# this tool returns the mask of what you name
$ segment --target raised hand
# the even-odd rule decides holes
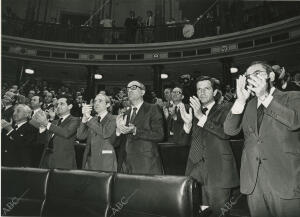
[[[121,127],[125,126],[127,118],[127,114],[126,116],[123,116],[123,114],[119,114],[116,119],[116,124],[118,129],[123,128]]]
[[[257,75],[257,77],[253,76],[250,76],[250,79],[248,81],[250,85],[247,86],[247,88],[255,93],[255,95],[259,98],[264,97],[269,94],[267,90],[268,86],[266,79],[261,76],[262,75]]]
[[[40,126],[46,127],[48,124],[48,122],[46,114],[42,111],[38,111],[38,113],[37,111],[33,118],[36,122],[39,122],[37,123],[41,125]]]
[[[91,116],[92,106],[87,104],[83,104],[82,107],[83,120],[84,119],[86,122]]]
[[[5,130],[10,131],[12,128],[12,119],[11,122],[5,121],[7,120],[2,119],[1,122],[1,131],[3,129],[7,129]]]
[[[204,115],[201,110],[201,104],[199,100],[196,96],[192,96],[194,97],[190,97],[190,105],[193,109],[194,113],[194,116],[198,119],[199,119]]]
[[[250,95],[251,92],[248,84],[247,88],[249,89],[246,89],[246,82],[247,84],[246,77],[243,75],[241,75],[236,81],[236,86],[237,100],[239,101],[243,104],[245,104],[247,100],[250,96]]]
[[[180,105],[180,113],[183,120],[185,124],[191,124],[192,122],[193,117],[192,112],[192,108],[189,108],[189,110],[187,113],[185,107],[182,103],[182,105]]]
[[[168,120],[169,114],[169,112],[167,107],[165,106],[163,106],[163,112],[166,120],[167,118]]]

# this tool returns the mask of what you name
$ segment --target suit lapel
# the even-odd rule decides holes
[[[136,126],[138,122],[143,121],[145,121],[140,117],[145,117],[144,115],[145,103],[144,101],[139,110],[140,111],[138,111],[136,116],[134,120],[133,121],[134,125]]]
[[[208,115],[208,119],[209,119],[214,116],[214,115],[218,110],[218,106],[216,102],[211,109]]]
[[[70,120],[71,119],[71,115],[70,115],[64,120],[63,121],[60,126],[60,127],[64,127]]]

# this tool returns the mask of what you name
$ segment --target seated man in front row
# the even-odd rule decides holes
[[[77,138],[81,140],[87,139],[87,144],[85,148],[82,166],[83,169],[105,171],[117,171],[117,161],[116,156],[113,145],[115,143],[116,135],[116,118],[107,111],[110,106],[110,100],[108,96],[102,94],[98,94],[95,98],[94,103],[94,109],[97,114],[95,117],[91,117],[92,105],[83,105],[82,110],[83,115],[81,123],[77,131]]]

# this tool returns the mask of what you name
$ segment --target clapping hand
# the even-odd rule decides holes
[[[189,112],[186,112],[185,106],[183,105],[184,104],[180,105],[180,113],[183,120],[185,124],[189,125],[192,124],[193,115],[192,114],[192,108],[189,108]]]
[[[118,115],[116,120],[117,128],[122,134],[126,134],[133,133],[135,129],[135,126],[131,124],[128,126],[126,126],[127,114],[126,116],[120,115]]]
[[[8,132],[13,129],[12,126],[12,119],[11,122],[5,121],[7,120],[2,119],[1,122],[1,130],[4,129],[6,129]]]
[[[190,105],[193,109],[194,113],[194,116],[198,119],[199,119],[204,115],[201,110],[201,104],[199,100],[196,96],[192,96],[194,97],[190,97]]]
[[[250,92],[250,87],[249,85],[247,90],[246,87],[247,80],[246,82],[246,76],[242,75],[236,80],[236,86],[237,100],[241,102],[241,104],[245,104],[247,100],[250,96],[251,90]]]
[[[47,127],[47,126],[49,122],[48,122],[46,113],[43,112],[43,111],[40,111],[36,112],[34,116],[31,118],[34,120],[41,126],[43,127]]]
[[[54,107],[50,109],[45,111],[46,114],[49,118],[49,120],[54,120],[56,115],[56,110],[55,112],[56,108],[55,110]]]
[[[91,117],[92,105],[86,104],[82,104],[82,107],[83,121],[87,122],[86,121]]]
[[[258,74],[256,78],[256,76],[250,76],[250,79],[248,79],[248,83],[252,85],[247,86],[247,88],[255,93],[255,94],[258,98],[263,97],[267,95],[268,95],[268,93],[267,89],[268,85],[266,79],[262,77],[262,76]]]

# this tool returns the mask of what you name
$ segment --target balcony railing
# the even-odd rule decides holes
[[[183,27],[187,24],[181,23],[157,26],[150,28],[141,27],[136,29],[136,33],[131,35],[135,38],[128,38],[128,31],[122,27],[104,28],[100,26],[79,26],[60,24],[51,23],[31,22],[24,20],[14,18],[4,17],[2,20],[2,33],[5,35],[14,36],[32,39],[61,42],[96,44],[111,44],[139,43],[156,42],[177,41],[188,40],[183,35]],[[220,26],[215,20],[208,18],[202,18],[194,27],[195,31],[193,36],[190,39],[200,38],[239,31],[275,22],[279,19],[286,19],[295,16],[300,13],[291,13],[284,17],[278,17],[277,20],[271,19],[264,19],[264,23],[260,20],[250,19],[248,23],[241,19],[240,25],[234,25],[228,24],[225,26]],[[153,40],[149,41],[145,40],[146,34],[151,34]]]

